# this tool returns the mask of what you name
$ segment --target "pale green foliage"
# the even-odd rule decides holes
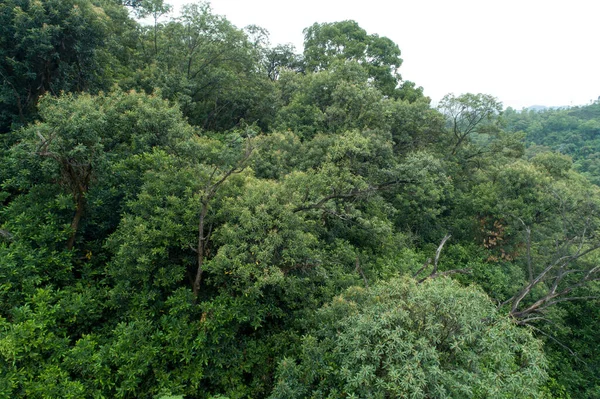
[[[533,157],[531,161],[534,165],[542,167],[551,175],[558,178],[565,177],[571,169],[573,164],[572,159],[568,156],[557,153],[546,152],[537,155]]]
[[[450,280],[442,279],[418,285],[407,279],[394,279],[367,290],[360,288],[352,288],[319,311],[312,332],[303,338],[302,350],[297,359],[289,358],[282,361],[277,371],[277,383],[270,398],[327,398],[350,397],[373,398],[396,397],[431,398],[528,398],[539,397],[540,382],[545,379],[544,360],[540,342],[532,338],[530,332],[518,328],[505,316],[498,313],[495,307],[483,292],[475,288],[463,288]]]

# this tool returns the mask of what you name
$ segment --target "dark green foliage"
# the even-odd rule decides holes
[[[143,89],[149,93],[160,87],[163,97],[178,102],[184,114],[192,124],[214,131],[226,130],[243,124],[256,122],[265,128],[272,117],[275,99],[273,83],[261,65],[262,49],[252,44],[244,31],[238,29],[223,17],[213,14],[208,3],[187,4],[177,21],[161,24],[156,22],[154,27],[143,29],[139,38],[140,69],[120,83],[127,88]]]
[[[19,127],[33,120],[36,115],[35,108],[39,97],[46,93],[58,95],[62,92],[76,92],[87,91],[96,92],[100,89],[110,87],[112,77],[118,69],[122,53],[113,46],[114,34],[123,34],[123,13],[107,2],[105,10],[100,3],[84,0],[46,0],[42,1],[8,0],[0,4],[0,116],[0,133],[8,132],[12,123]]]
[[[558,387],[569,387],[566,391],[571,393],[571,397],[575,398],[596,397],[600,392],[598,365],[599,358],[598,347],[595,343],[600,339],[597,321],[599,317],[597,304],[583,301],[578,303],[565,304],[562,310],[565,314],[565,327],[556,333],[560,343],[567,343],[573,352],[573,356],[564,356],[565,348],[555,341],[549,342],[547,351],[549,360],[553,365],[552,370]],[[595,290],[585,290],[580,293],[584,295],[594,295],[599,291]]]

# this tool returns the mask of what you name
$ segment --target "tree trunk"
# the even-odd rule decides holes
[[[67,249],[70,250],[74,247],[76,236],[81,218],[83,214],[85,203],[84,193],[77,193],[76,204],[76,210],[71,225],[72,233],[67,243]]]
[[[204,230],[205,220],[208,209],[208,202],[203,202],[199,220],[198,229],[197,259],[197,268],[196,275],[193,286],[193,292],[195,299],[199,295],[202,278],[205,247],[206,238]]]

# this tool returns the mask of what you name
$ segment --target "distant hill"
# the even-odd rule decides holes
[[[573,158],[575,168],[582,172],[593,182],[600,185],[600,101],[585,106],[565,107],[549,107],[536,105],[520,111],[507,110],[504,115],[508,131],[524,131],[527,135],[526,140],[531,152],[540,151],[543,147],[568,155]]]
[[[548,109],[551,107],[540,105],[533,105],[531,106],[526,108],[526,110],[539,111],[543,111]]]
[[[534,111],[539,112],[551,110],[558,110],[562,109],[575,108],[572,106],[568,106],[564,105],[560,106],[552,106],[536,105],[532,105],[532,106],[525,108],[525,110],[530,111]]]

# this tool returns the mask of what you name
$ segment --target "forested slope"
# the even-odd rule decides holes
[[[306,29],[302,55],[289,45],[270,45],[267,31],[255,26],[239,29],[203,3],[186,6],[177,19],[159,18],[169,10],[162,1],[70,0],[6,0],[0,4],[0,203],[0,398],[588,398],[600,396],[598,281],[600,274],[600,193],[583,156],[575,160],[545,149],[525,147],[531,141],[557,149],[523,120],[543,118],[543,114],[504,112],[501,102],[487,94],[447,95],[435,109],[419,86],[401,78],[401,50],[391,40],[365,31],[354,21],[316,24]],[[594,106],[569,111],[592,126]],[[151,16],[151,25],[139,25],[131,16]],[[576,145],[571,154],[588,154]]]
[[[535,152],[552,150],[572,157],[575,167],[587,177],[596,184],[600,184],[600,101],[584,106],[553,109],[548,109],[541,111],[527,111],[517,112],[511,109],[504,114],[507,124],[507,130],[527,132],[527,141],[531,144],[531,151]]]

